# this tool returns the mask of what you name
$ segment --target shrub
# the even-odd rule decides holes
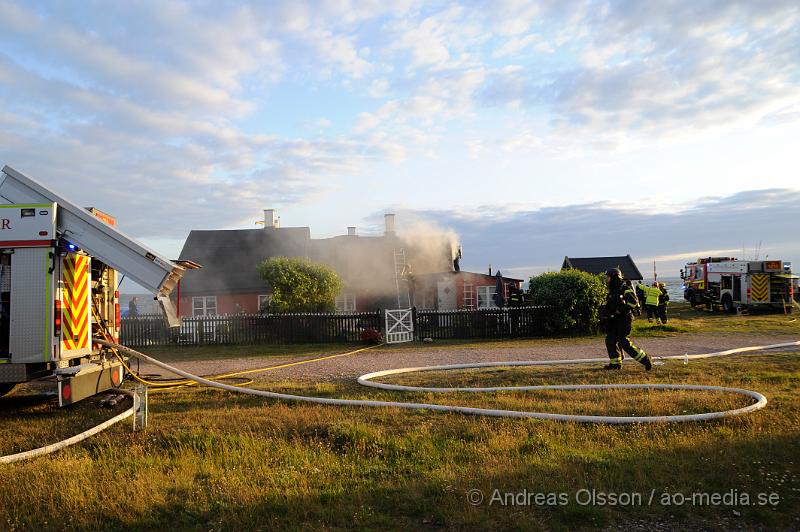
[[[323,312],[335,310],[335,298],[341,289],[342,283],[336,272],[331,267],[302,258],[274,257],[265,261],[258,266],[259,275],[272,287],[272,299],[269,310],[280,312]]]
[[[603,277],[576,270],[565,270],[560,272],[551,272],[531,277],[529,287],[527,300],[532,304],[550,307],[549,311],[542,313],[543,325],[544,330],[549,333],[592,333],[598,331],[600,311],[605,302],[607,291]]]

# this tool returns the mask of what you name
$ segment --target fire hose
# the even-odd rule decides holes
[[[25,460],[52,453],[83,441],[103,431],[117,423],[134,415],[134,406],[108,420],[88,430],[54,444],[15,454],[0,457],[0,464],[7,464]],[[133,393],[127,390],[119,389],[117,391],[132,397]]]
[[[222,390],[274,399],[340,406],[382,407],[457,413],[498,417],[529,418],[587,423],[618,424],[653,423],[704,421],[741,415],[763,409],[767,404],[767,398],[759,392],[738,388],[707,385],[645,383],[637,384],[536,385],[530,386],[466,387],[432,387],[410,386],[374,382],[373,379],[386,376],[423,372],[478,368],[586,364],[598,364],[605,360],[600,358],[560,360],[491,362],[417,367],[384,370],[365,374],[358,377],[358,383],[365,386],[392,391],[430,392],[434,393],[554,390],[566,391],[624,389],[708,391],[738,394],[755,400],[753,404],[735,409],[697,414],[650,416],[610,416],[578,415],[482,408],[437,404],[329,398],[296,395],[229,385],[194,375],[134,350],[107,340],[95,340],[100,344],[148,362],[196,383]],[[79,442],[132,415],[131,409],[100,425],[60,443],[27,452],[0,458],[0,464],[40,456]],[[800,341],[732,349],[711,353],[657,357],[656,360],[695,360],[800,346]]]

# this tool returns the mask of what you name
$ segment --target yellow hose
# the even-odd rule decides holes
[[[310,359],[277,365],[206,377],[206,379],[214,381],[236,377],[247,374],[258,373],[337,358],[351,355],[377,347],[384,344],[380,344],[354,350],[347,352]],[[164,389],[189,386],[197,386],[198,382],[187,379],[169,382],[159,382],[149,381],[141,377],[131,369],[121,356],[116,348],[109,346],[108,347],[132,377],[137,381],[143,384],[160,389]],[[108,334],[105,328],[101,327],[100,330],[106,341],[114,343],[112,338]],[[101,324],[101,320],[97,313],[97,309],[92,305],[92,311],[96,322]],[[236,386],[245,386],[252,383],[252,380],[249,379],[241,383],[236,384]]]

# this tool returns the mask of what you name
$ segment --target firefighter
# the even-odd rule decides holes
[[[646,296],[645,305],[648,322],[653,322],[654,318],[657,320],[659,299],[661,292],[656,281],[649,287],[644,287]]]
[[[642,280],[639,280],[635,288],[635,291],[639,304],[637,312],[637,316],[640,316],[642,311],[642,307],[646,299],[646,286],[644,285]]]
[[[639,299],[637,294],[637,305],[633,312],[636,316],[640,316],[641,314],[641,308],[639,304]],[[630,289],[635,291],[631,280],[625,279],[624,281],[626,288]]]
[[[601,321],[606,333],[605,341],[610,361],[604,368],[608,370],[620,369],[623,355],[623,351],[642,364],[648,372],[652,367],[651,359],[643,350],[636,347],[630,340],[629,336],[631,332],[633,320],[632,313],[638,304],[634,290],[626,286],[622,278],[621,271],[617,268],[613,268],[606,271],[606,281],[608,288],[608,294],[606,303],[601,313]]]
[[[508,306],[513,307],[517,307],[522,306],[523,302],[523,291],[520,289],[512,289],[510,292]]]
[[[661,321],[662,324],[667,324],[668,319],[667,312],[667,308],[669,304],[669,295],[666,288],[665,283],[659,281],[658,287],[660,292],[657,311],[658,313],[658,317]]]

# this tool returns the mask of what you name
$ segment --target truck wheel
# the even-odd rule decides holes
[[[728,294],[725,294],[722,299],[722,308],[725,313],[735,313],[736,309],[733,303],[732,297]]]
[[[1,397],[7,394],[15,387],[15,383],[0,383],[0,397]]]

